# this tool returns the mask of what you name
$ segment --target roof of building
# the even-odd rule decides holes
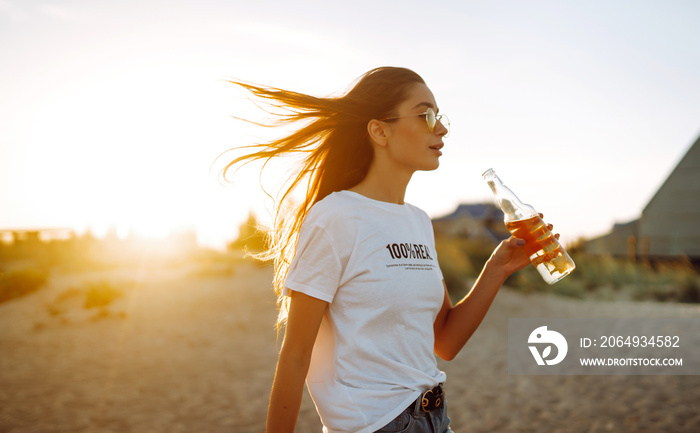
[[[678,192],[674,190],[674,185],[680,182],[684,183],[683,193],[692,198],[700,196],[700,137],[697,139],[682,158],[668,177],[647,204],[642,213],[646,212],[662,196],[666,194],[677,194]]]
[[[488,203],[482,203],[478,204],[460,204],[453,213],[434,219],[434,221],[447,221],[462,218],[460,217],[468,216],[476,220],[490,219],[503,220],[504,216],[502,211],[495,205]]]

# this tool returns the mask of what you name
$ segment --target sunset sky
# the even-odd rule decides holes
[[[234,237],[251,208],[264,221],[272,204],[261,190],[255,165],[238,172],[231,187],[219,184],[216,174],[225,158],[214,161],[226,150],[277,135],[231,118],[237,116],[260,120],[262,115],[227,79],[236,78],[323,96],[342,93],[363,72],[382,65],[407,66],[423,76],[452,125],[438,171],[415,174],[405,199],[436,217],[451,212],[459,203],[492,200],[480,173],[491,167],[525,200],[544,213],[566,242],[605,233],[614,223],[635,219],[700,133],[700,2],[694,1],[368,1],[192,1],[0,0],[0,230],[63,227],[102,234],[111,226],[123,235],[132,232],[156,237],[174,230],[196,230],[201,244],[219,248]],[[274,186],[280,182],[282,167],[274,168],[262,181]]]

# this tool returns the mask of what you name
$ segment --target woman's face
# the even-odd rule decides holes
[[[394,116],[407,116],[392,120],[389,124],[389,136],[387,148],[390,158],[400,166],[413,172],[419,170],[433,170],[439,167],[439,158],[442,154],[441,149],[444,145],[443,138],[448,130],[438,121],[433,131],[431,132],[424,116],[419,116],[425,113],[427,109],[431,108],[438,114],[438,108],[432,93],[425,84],[415,83],[412,87],[406,100],[398,106]]]

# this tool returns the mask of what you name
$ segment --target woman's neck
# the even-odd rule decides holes
[[[366,176],[362,181],[349,190],[375,200],[404,205],[404,199],[407,186],[413,173],[400,172],[395,170],[382,169],[373,163],[370,167]]]

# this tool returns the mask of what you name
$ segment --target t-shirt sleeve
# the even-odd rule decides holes
[[[328,234],[322,227],[315,225],[302,226],[297,244],[296,252],[285,281],[283,296],[290,296],[290,289],[330,303],[333,299],[338,288],[342,270],[342,266],[336,250]]]

